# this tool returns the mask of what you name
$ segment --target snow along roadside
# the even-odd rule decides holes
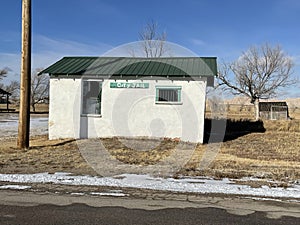
[[[184,178],[180,179],[168,178],[156,178],[148,175],[124,174],[112,177],[74,176],[68,173],[57,173],[53,174],[45,173],[39,173],[37,174],[0,174],[0,181],[6,182],[23,183],[29,184],[32,183],[49,183],[69,185],[84,185],[89,186],[93,185],[98,186],[105,186],[125,188],[137,188],[185,193],[212,194],[226,194],[237,195],[256,196],[272,198],[287,198],[300,199],[300,184],[295,184],[288,188],[263,186],[258,188],[253,188],[247,185],[234,184],[236,183],[228,179],[216,180],[213,179],[200,177],[196,178]]]

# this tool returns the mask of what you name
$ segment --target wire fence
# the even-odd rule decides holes
[[[242,119],[254,119],[255,117],[255,111],[254,104],[237,104],[221,103],[208,101],[206,105],[206,114],[209,118],[216,110],[220,112],[224,111],[224,113],[227,117],[231,118]],[[293,106],[285,107],[287,106],[272,106],[271,112],[268,115],[265,119],[295,119],[300,120],[300,107]],[[276,108],[280,107],[280,109]]]

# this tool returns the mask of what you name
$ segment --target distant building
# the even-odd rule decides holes
[[[259,102],[259,108],[260,118],[264,119],[273,120],[286,120],[289,118],[288,107],[287,103],[285,102]]]
[[[11,96],[11,93],[8,92],[0,88],[0,104],[6,104],[6,108],[5,110],[9,111],[9,104],[10,104],[9,100],[9,96]]]
[[[49,97],[44,97],[38,101],[38,104],[49,104]]]
[[[49,122],[49,139],[70,138],[87,138],[120,136],[125,137],[159,137],[178,138],[184,141],[203,142],[206,87],[213,86],[214,78],[217,73],[216,57],[179,57],[157,58],[109,57],[66,57],[47,68],[39,74],[46,73],[50,75],[50,99]]]

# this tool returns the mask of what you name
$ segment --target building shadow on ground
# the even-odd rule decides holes
[[[237,120],[233,119],[210,119],[206,118],[205,120],[204,131],[204,143],[211,143],[224,142],[236,139],[242,136],[252,133],[262,133],[266,131],[264,127],[263,121],[254,121],[246,119]]]
[[[43,144],[39,145],[31,146],[30,149],[31,150],[43,148],[48,147],[56,147],[63,146],[67,144],[72,143],[74,142],[76,145],[76,141],[75,139],[71,139],[69,140],[62,140],[57,143],[49,144],[48,143],[44,145]]]

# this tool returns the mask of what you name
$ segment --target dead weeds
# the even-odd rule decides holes
[[[120,141],[120,139],[116,138],[106,138],[101,140],[102,144],[104,145],[106,149],[113,157],[121,162],[128,164],[141,165],[143,166],[156,164],[171,155],[174,151],[176,146],[179,143],[170,139],[156,140],[142,139],[138,139],[134,140],[134,139]],[[146,144],[150,142],[150,145]],[[126,143],[130,143],[127,146]]]
[[[226,177],[230,178],[253,177],[277,180],[281,182],[292,182],[300,179],[300,133],[296,132],[288,132],[268,131],[264,133],[250,133],[222,143],[217,155],[208,167],[200,170],[200,163],[207,148],[208,144],[201,145],[197,145],[191,158],[181,170],[173,176],[181,175],[196,176],[211,176],[217,178],[222,178]],[[29,151],[23,151],[17,148],[15,138],[6,139],[1,141],[0,150],[0,169],[1,173],[12,173],[67,172],[78,174],[82,174],[97,175],[94,171],[81,155],[75,140],[71,139],[57,140],[48,140],[46,136],[37,136],[32,138],[30,143],[31,147]],[[100,139],[111,155],[120,161],[124,163],[139,165],[151,165],[161,161],[172,154],[178,142],[167,139],[158,141],[154,140],[151,146],[141,146],[139,141],[132,140],[131,146],[124,144],[124,140],[120,141],[117,137],[116,138]],[[133,150],[138,147],[141,150]]]
[[[0,158],[0,163],[1,173],[33,173],[48,172],[52,173],[62,171],[78,174],[96,174],[94,172],[81,156],[75,140],[71,139],[57,140],[48,140],[47,135],[35,136],[30,141],[30,150],[19,150],[16,145],[17,141],[16,138],[5,139],[1,141],[0,150],[1,153]]]
[[[207,168],[199,170],[200,162],[208,145],[198,146],[194,154],[191,159],[180,172],[180,174],[198,176],[212,176],[218,178],[222,178],[226,177],[230,178],[253,177],[278,180],[283,181],[294,181],[300,179],[300,133],[293,132],[268,132],[262,133],[251,133],[223,143],[218,152],[216,157]]]

